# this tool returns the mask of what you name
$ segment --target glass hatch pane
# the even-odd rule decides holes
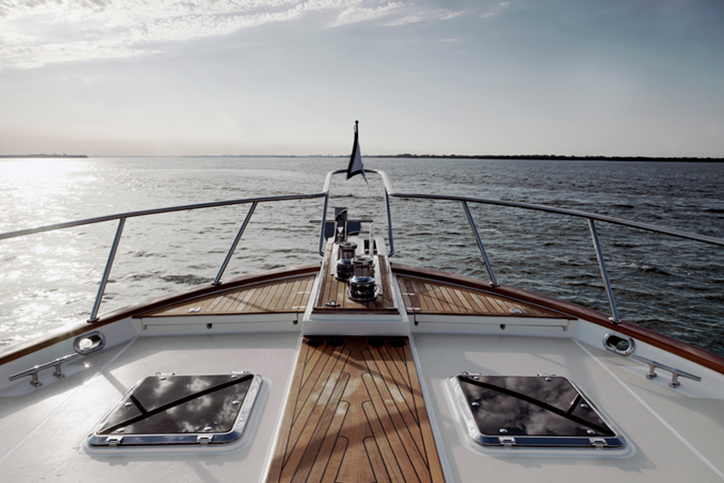
[[[252,376],[211,375],[209,376],[154,376],[146,378],[104,424],[98,434],[117,434],[121,428],[123,434],[158,434],[181,433],[216,433],[229,431],[233,426],[251,382]]]
[[[239,440],[251,413],[252,408],[262,383],[262,377],[247,373],[237,374],[215,375],[157,375],[144,378],[129,391],[99,425],[87,442],[92,446],[107,446],[183,444],[207,444],[228,443]]]
[[[597,411],[592,403],[565,377],[555,376],[505,376],[470,374],[463,373],[454,378],[463,417],[469,420],[468,427],[478,429],[470,433],[476,441],[485,445],[501,445],[505,444],[535,446],[586,446],[623,447],[623,441]]]
[[[558,436],[595,435],[612,436],[614,433],[568,380],[562,377],[530,377],[476,376],[478,380],[462,376],[460,382],[471,406],[478,426],[483,434],[501,434],[500,430],[505,429],[504,434],[538,436],[554,435]]]

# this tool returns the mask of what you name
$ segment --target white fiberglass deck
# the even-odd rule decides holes
[[[424,384],[429,392],[428,409],[434,416],[445,453],[453,481],[476,481],[504,479],[508,481],[680,481],[715,482],[724,480],[724,400],[711,398],[686,396],[684,390],[674,390],[666,386],[668,379],[664,373],[654,380],[647,380],[640,364],[568,338],[514,337],[510,336],[419,334],[414,339]],[[621,430],[634,449],[633,454],[614,458],[601,457],[602,451],[579,452],[584,456],[571,457],[557,455],[558,451],[545,449],[532,451],[535,455],[513,456],[515,449],[499,450],[493,456],[468,448],[474,445],[456,430],[453,413],[446,398],[444,381],[451,375],[464,370],[486,374],[531,375],[546,373],[566,376],[582,388]],[[681,386],[691,387],[693,396],[707,396],[697,392],[699,383],[688,381]],[[710,379],[707,384],[717,384]]]
[[[138,338],[134,341],[93,355],[83,361],[93,365],[89,370],[65,378],[61,383],[48,384],[25,396],[0,398],[0,416],[3,422],[3,436],[0,440],[0,473],[3,482],[28,481],[104,481],[111,482],[258,481],[273,440],[274,430],[295,356],[299,335],[292,333],[272,334],[205,335]],[[134,455],[105,457],[99,449],[89,456],[84,447],[84,440],[94,426],[128,388],[142,378],[156,373],[197,374],[225,373],[244,370],[263,375],[266,383],[254,415],[257,428],[253,428],[251,443],[230,452],[197,448],[189,452],[174,448],[136,450]]]
[[[642,365],[569,338],[498,335],[452,335],[416,333],[410,337],[434,433],[447,481],[475,482],[500,480],[513,481],[676,481],[721,482],[724,469],[724,401],[709,396],[696,384],[722,384],[722,378],[695,383],[687,380],[676,390],[667,387],[664,373],[656,380],[646,380]],[[100,479],[107,481],[262,481],[269,461],[301,338],[299,333],[142,337],[75,362],[89,367],[62,380],[18,396],[0,397],[0,416],[3,421],[3,436],[0,440],[0,472],[3,481],[81,481]],[[554,450],[542,449],[535,455],[516,456],[515,448],[485,455],[458,433],[445,393],[445,379],[462,371],[501,374],[534,375],[542,372],[570,377],[602,408],[635,449],[618,458],[599,457],[595,450],[582,451],[583,457],[565,456]],[[88,454],[83,443],[90,430],[130,386],[143,377],[158,372],[182,374],[221,373],[248,370],[265,376],[265,392],[253,416],[255,423],[248,445],[225,452],[221,450],[137,449],[127,456],[104,456],[104,449]],[[119,453],[115,448],[106,448],[108,454]]]

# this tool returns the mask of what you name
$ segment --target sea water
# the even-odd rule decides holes
[[[164,207],[254,197],[321,192],[326,172],[347,167],[343,157],[93,157],[85,159],[0,159],[0,233],[102,215]],[[365,166],[386,171],[396,192],[457,195],[540,204],[613,216],[724,239],[724,164],[708,163],[364,158]],[[597,226],[620,317],[724,355],[724,248],[599,222]],[[118,223],[114,221],[0,241],[0,348],[88,319]],[[101,307],[101,313],[151,297],[170,293],[213,280],[248,211],[249,204],[128,219]],[[498,281],[572,301],[608,313],[609,309],[586,220],[506,207],[469,204]],[[393,261],[487,278],[487,273],[460,202],[392,199],[391,209],[395,253]],[[223,278],[319,260],[319,224],[323,203],[322,199],[259,204]],[[329,207],[348,206],[352,218],[374,218],[374,233],[389,239],[383,191],[379,176],[369,174],[369,188],[360,176],[347,181],[343,175],[333,177]]]

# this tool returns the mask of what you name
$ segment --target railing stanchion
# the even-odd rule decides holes
[[[387,214],[388,230],[388,235],[390,247],[388,254],[388,258],[393,256],[395,252],[394,248],[393,233],[392,225],[390,204],[389,197],[389,193],[385,189],[385,197]]]
[[[91,323],[98,321],[98,313],[105,290],[120,241],[125,224],[126,218],[120,218],[116,233],[108,258],[106,265],[90,317],[87,322]]]
[[[258,203],[259,202],[253,202],[240,229],[235,238],[216,277],[212,283],[212,285],[219,285],[221,282],[221,278],[227,266],[230,261],[237,246],[253,214]]]
[[[322,217],[320,233],[319,249],[318,250],[320,255],[324,257],[324,249],[326,221],[326,217],[328,205],[329,193],[328,195],[328,191],[325,196],[324,201]]]
[[[615,323],[621,323],[617,311],[612,290],[607,272],[603,255],[594,222],[594,220],[589,218],[588,222],[592,238],[598,261],[601,274],[604,284],[612,316],[610,320]]]
[[[491,281],[491,285],[495,287],[500,286],[496,279],[491,265],[488,258],[470,211],[468,205],[466,201],[461,201],[466,215],[471,227],[484,261]]]

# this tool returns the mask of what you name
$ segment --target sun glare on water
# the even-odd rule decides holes
[[[42,333],[48,321],[53,321],[58,325],[71,322],[67,316],[60,318],[56,312],[57,307],[75,303],[79,300],[86,301],[88,289],[75,286],[73,281],[85,268],[76,262],[80,250],[76,232],[61,231],[4,240],[0,240],[0,285],[11,289],[5,293],[1,304],[6,317],[0,318],[0,346],[11,344],[18,338],[23,339]],[[74,215],[67,207],[68,201],[78,196],[78,183],[89,180],[83,172],[87,167],[87,159],[52,159],[24,158],[24,159],[0,159],[0,234],[73,219]]]
[[[57,176],[61,176],[80,170],[85,163],[83,160],[59,159],[23,158],[25,159],[14,159],[4,160],[0,162],[0,177],[6,182],[21,185],[34,185],[37,180],[45,178],[52,179]]]
[[[24,159],[10,159],[0,160],[0,185],[3,189],[0,199],[3,203],[0,207],[0,232],[55,222],[57,217],[62,216],[60,212],[68,199],[76,195],[74,186],[77,181],[77,174],[85,168],[88,160],[76,159],[49,159],[28,158]]]

